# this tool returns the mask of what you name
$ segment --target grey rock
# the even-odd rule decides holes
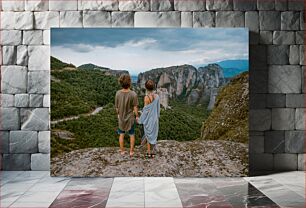
[[[274,10],[275,6],[275,2],[270,0],[271,1],[267,1],[257,0],[257,9],[260,10]]]
[[[250,136],[249,139],[249,152],[252,153],[264,153],[264,137],[262,136]]]
[[[112,23],[111,22],[111,14],[110,12],[102,11],[84,11],[83,14],[83,23],[84,27],[110,27]]]
[[[244,27],[245,17],[244,18],[244,13],[239,11],[231,12],[233,11],[218,11],[220,12],[216,12],[216,27]]]
[[[34,71],[38,70],[41,71],[46,70],[50,70],[50,48],[49,46],[45,46],[39,45],[41,46],[28,46],[28,55],[29,53],[28,67],[29,71]],[[40,60],[44,60],[43,62]]]
[[[83,26],[82,17],[82,12],[80,11],[62,11],[64,12],[60,12],[60,27],[81,27]]]
[[[32,12],[16,12],[14,16],[15,18],[15,29],[30,30],[34,28],[34,17]]]
[[[2,46],[2,61],[3,65],[14,65],[16,64],[17,54],[16,46]]]
[[[205,0],[200,0],[186,1],[178,0],[174,0],[174,10],[183,11],[204,11],[205,9]]]
[[[150,0],[119,0],[119,10],[122,11],[149,11],[150,7]]]
[[[280,30],[281,26],[281,16],[280,12],[276,11],[259,11],[259,16],[260,30],[268,30],[266,31]]]
[[[305,53],[304,45],[300,45],[300,53],[299,51],[300,57],[300,65],[305,65],[305,56],[304,51]]]
[[[174,0],[161,0],[157,1],[155,0],[151,0],[151,11],[170,11],[174,9]]]
[[[299,55],[300,50],[298,45],[291,45],[289,51],[289,63],[293,65],[301,63],[300,62],[300,53]]]
[[[1,22],[1,28],[3,29],[10,30],[15,28],[15,22],[11,20],[14,19],[15,12],[8,12],[2,11],[0,15],[1,15],[0,24]]]
[[[16,108],[0,108],[1,116],[2,121],[0,126],[0,130],[16,130],[20,128],[20,123],[19,110]]]
[[[28,65],[28,53],[27,46],[23,45],[19,45],[18,47],[17,45],[17,65],[26,66]]]
[[[291,1],[293,0],[288,0],[288,8],[289,10],[302,11],[304,10],[304,0],[297,0]]]
[[[50,154],[44,154],[38,153],[36,154],[32,154],[31,157],[31,170],[40,171],[49,171],[50,169]]]
[[[172,12],[136,12],[135,14],[134,21],[135,27],[180,27],[181,23],[180,22],[180,12],[170,11]]]
[[[38,108],[34,109],[21,109],[21,129],[23,130],[42,131],[49,130],[49,109],[47,108]]]
[[[295,113],[295,109],[285,108],[276,108],[272,109],[272,129],[275,130],[294,130]]]
[[[299,20],[300,16],[299,12],[292,12],[286,11],[281,13],[281,29],[284,30],[299,30],[300,26],[299,24],[300,18]]]
[[[38,94],[30,94],[30,103],[29,107],[43,107],[43,101],[44,95]]]
[[[30,170],[31,162],[31,158],[30,154],[4,154],[3,157],[3,170],[17,171],[21,171],[21,170],[25,171],[26,170]]]
[[[295,44],[295,33],[290,31],[274,31],[273,36],[273,44],[282,45],[286,45]]]
[[[295,117],[295,129],[298,130],[305,130],[305,119],[304,117],[305,113],[305,109],[303,108],[296,108]]]
[[[269,130],[271,127],[271,110],[267,109],[263,109],[259,110],[250,110],[249,116],[250,114],[249,121],[249,126],[250,130],[258,131],[262,131]]]
[[[270,108],[274,108],[285,107],[286,105],[286,94],[269,94],[267,97],[267,107]]]
[[[57,11],[47,11],[43,12],[34,12],[34,25],[35,29],[50,29],[50,27],[59,27],[59,19],[60,13]]]
[[[112,22],[112,27],[133,27],[134,25],[134,12],[112,12],[111,16]]]
[[[239,0],[233,0],[234,10],[243,11],[249,11],[256,10],[257,8],[257,2],[253,0],[247,0],[243,1]]]
[[[46,153],[46,154],[50,153],[50,131],[40,131],[38,134],[38,148],[40,153]]]
[[[304,44],[304,31],[297,31],[296,34],[296,44]]]
[[[9,153],[9,133],[10,135],[9,131],[0,131],[0,153]]]
[[[286,11],[288,8],[288,4],[287,0],[275,0],[275,10],[282,11]]]
[[[274,65],[284,65],[289,63],[289,46],[287,45],[269,45],[267,48],[267,58],[268,64]]]
[[[306,67],[302,66],[302,78],[301,76],[302,82],[302,93],[305,93],[305,89],[306,91],[304,84],[304,83],[306,79],[306,73],[303,72],[305,72],[305,68]]]
[[[297,154],[275,154],[274,157],[274,168],[275,170],[288,171],[292,171],[297,170],[297,164],[298,166],[297,158]]]
[[[258,12],[252,11],[248,12],[246,12],[245,15],[245,27],[248,27],[250,31],[258,32],[259,30],[259,19]]]
[[[49,94],[50,92],[50,75],[49,71],[33,71],[28,73],[28,93],[33,93],[33,94],[37,93],[42,94]]]
[[[27,94],[16,94],[15,97],[15,106],[18,107],[28,107],[29,105],[29,95]]]
[[[249,155],[249,160],[250,170],[253,171],[271,170],[273,170],[273,154],[269,154],[265,153],[255,154],[254,153]]]
[[[304,94],[286,94],[286,107],[291,108],[303,108],[304,106],[304,102],[305,102],[304,98]]]
[[[43,107],[50,107],[50,95],[44,95],[43,102]]]
[[[2,10],[5,11],[24,11],[25,7],[24,1],[5,1],[3,2],[2,3]]]
[[[49,9],[49,1],[42,0],[38,0],[32,1],[29,0],[25,1],[25,10],[28,11],[45,11]]]
[[[193,13],[191,12],[181,12],[181,27],[193,27]]]
[[[267,98],[266,94],[263,94],[253,93],[249,95],[249,105],[250,109],[262,109],[266,108],[266,96]]]
[[[106,1],[100,0],[96,1],[80,0],[78,2],[78,10],[85,10],[102,11],[117,11],[119,7],[119,3],[118,0]]]
[[[38,136],[36,131],[11,131],[10,134],[10,143],[9,145],[10,149],[10,153],[34,153],[38,152]]]
[[[306,154],[298,154],[298,170],[301,171],[305,171],[305,162]]]
[[[229,10],[233,10],[233,1],[231,0],[206,0],[206,9],[208,10],[212,10],[216,11],[219,10],[224,11]]]
[[[78,0],[70,0],[68,1],[49,1],[49,10],[62,11],[68,10],[72,11],[74,10],[78,10]]]
[[[13,107],[14,105],[14,95],[10,94],[0,94],[0,106],[3,107]]]
[[[27,76],[27,71],[26,67],[18,66],[2,66],[1,69],[1,81],[2,93],[12,94],[19,93],[24,93],[26,92],[27,84],[27,80],[26,82]]]
[[[305,142],[304,141],[304,131],[286,131],[285,134],[285,149],[286,153],[304,153]]]
[[[300,12],[300,30],[305,30],[305,15],[304,17],[305,13],[306,12]]]
[[[214,27],[215,25],[215,13],[213,12],[193,12],[193,27]]]
[[[23,34],[23,44],[26,45],[39,45],[43,44],[43,34],[41,30],[30,30],[28,31],[24,31]]]
[[[265,134],[265,138],[264,145],[266,154],[267,153],[284,153],[285,151],[285,132],[283,131],[266,131]]]
[[[21,31],[19,30],[2,30],[0,31],[1,33],[1,41],[2,45],[20,45],[22,42],[22,38]]]

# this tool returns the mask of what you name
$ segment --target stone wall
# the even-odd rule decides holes
[[[304,4],[302,0],[172,0],[39,0],[6,0],[2,2],[1,21],[1,47],[2,51],[1,70],[1,148],[2,165],[4,170],[49,170],[50,138],[49,109],[50,105],[50,80],[49,61],[50,27],[248,27],[250,31],[250,166],[252,173],[259,171],[304,170],[304,135],[305,131],[304,116],[304,13]]]

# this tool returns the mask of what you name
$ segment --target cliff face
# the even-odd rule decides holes
[[[209,117],[205,121],[202,127],[202,132],[201,138],[207,140],[227,140],[246,143],[248,139],[248,114],[249,92],[249,86],[248,81],[249,76],[247,72],[245,72],[233,78],[228,84],[221,88],[220,92],[216,98],[216,102],[214,108],[211,113]]]

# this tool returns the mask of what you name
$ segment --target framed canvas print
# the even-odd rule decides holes
[[[248,176],[248,143],[249,67],[249,31],[244,28],[170,28],[52,28],[51,33],[51,164],[51,172],[53,176],[166,176],[177,177]]]

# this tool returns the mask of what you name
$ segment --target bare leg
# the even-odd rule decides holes
[[[135,137],[135,135],[130,135],[130,156],[133,156],[134,152]]]
[[[150,152],[151,148],[149,141],[147,144],[147,151],[150,156],[151,152],[151,150]]]
[[[124,134],[120,134],[119,136],[119,140],[120,150],[121,154],[124,154]]]

